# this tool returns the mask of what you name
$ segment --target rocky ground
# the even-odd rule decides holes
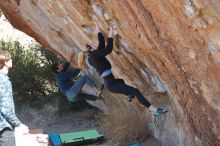
[[[111,141],[111,138],[106,135],[101,127],[101,119],[103,115],[98,109],[91,106],[86,103],[87,102],[81,101],[73,104],[66,101],[62,99],[55,97],[49,97],[51,98],[39,99],[32,99],[24,101],[16,101],[16,112],[20,120],[31,128],[39,128],[43,129],[47,133],[63,133],[96,129],[103,133],[105,136],[105,140],[92,144],[87,146],[121,146],[124,144],[116,144]],[[145,142],[140,145],[147,146],[160,146],[159,142],[155,139],[151,137]]]

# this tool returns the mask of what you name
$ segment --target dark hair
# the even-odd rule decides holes
[[[90,51],[92,49],[91,45],[87,44],[86,43],[86,47],[88,50],[86,51]]]
[[[58,63],[54,63],[51,68],[53,72],[53,73],[57,73],[58,67]]]

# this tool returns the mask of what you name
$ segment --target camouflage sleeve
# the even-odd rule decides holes
[[[6,83],[4,86],[1,86],[0,91],[0,112],[1,114],[6,120],[7,121],[13,126],[16,127],[18,127],[21,123],[15,114],[14,103],[12,92],[12,88],[9,82],[9,84]]]

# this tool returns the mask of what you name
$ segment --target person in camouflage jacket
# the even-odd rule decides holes
[[[12,87],[11,83],[7,74],[9,69],[12,68],[12,61],[10,53],[6,51],[0,51],[0,146],[14,146],[15,144],[14,131],[14,127],[18,133],[25,134],[27,134],[29,131],[28,127],[21,123],[15,114],[14,102],[13,97],[12,91]]]

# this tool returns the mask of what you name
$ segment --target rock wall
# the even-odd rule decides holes
[[[72,54],[76,54],[79,50],[84,48],[86,43],[91,42],[97,42],[96,36],[93,30],[96,21],[106,33],[109,26],[116,27],[118,33],[115,37],[114,51],[108,56],[113,66],[113,71],[117,77],[125,79],[127,83],[137,87],[144,93],[155,91],[167,91],[169,96],[149,98],[154,104],[164,106],[168,108],[169,112],[166,116],[162,116],[154,119],[153,130],[155,137],[159,139],[163,145],[184,146],[189,146],[220,145],[220,47],[220,1],[215,0],[126,0],[0,0],[0,6],[1,10],[13,26],[33,37],[40,43],[50,50],[58,53],[66,58],[70,58]],[[140,106],[143,110],[144,108],[135,103],[136,106]],[[76,60],[74,56],[73,63]]]

